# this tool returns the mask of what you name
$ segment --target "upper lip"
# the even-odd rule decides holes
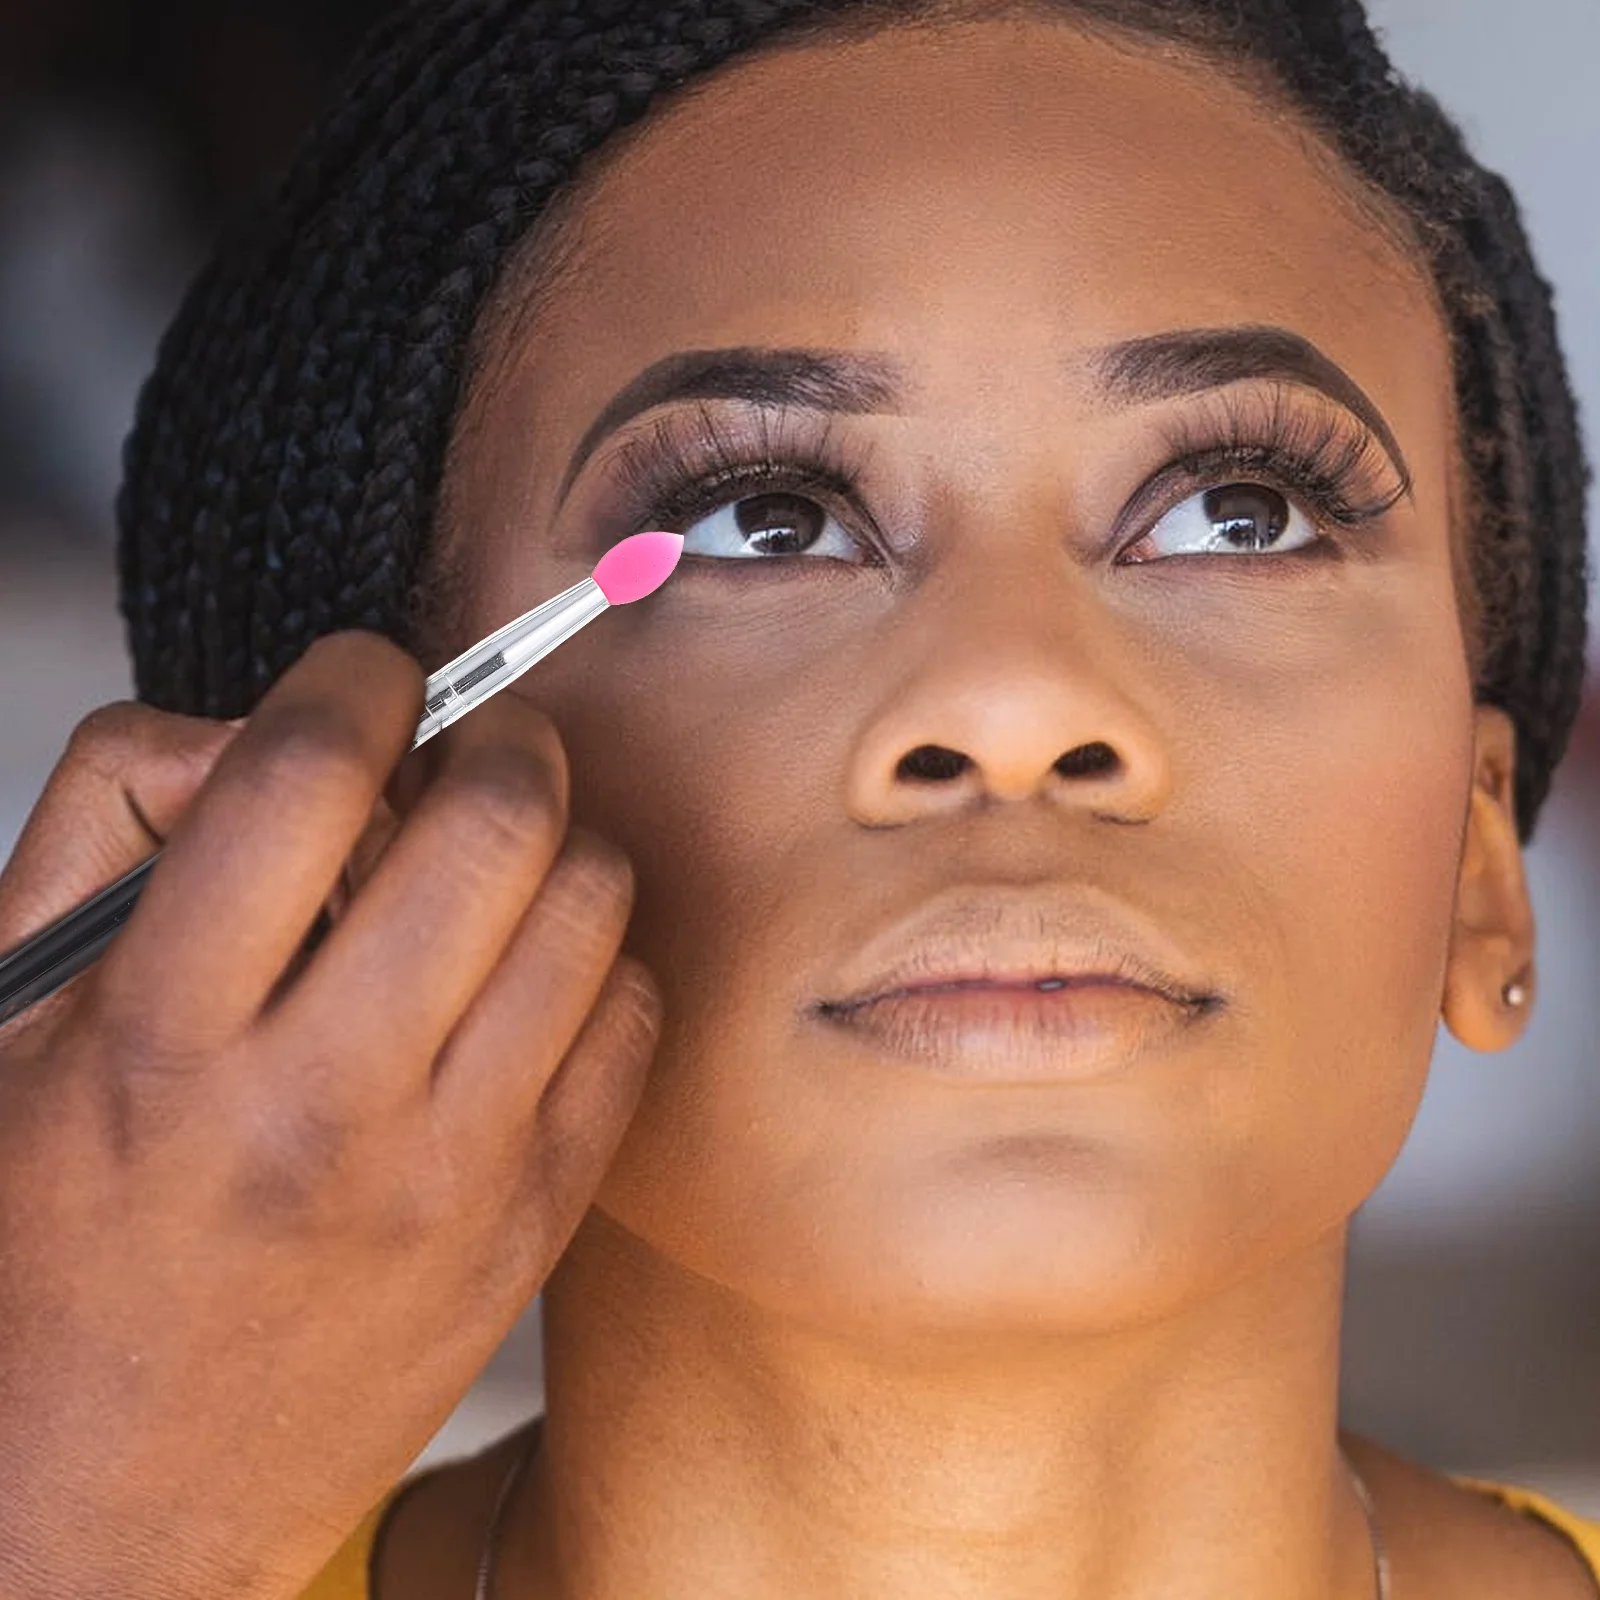
[[[1197,1005],[1216,997],[1208,983],[1191,972],[1187,961],[1158,930],[1112,899],[1083,891],[967,890],[940,895],[869,941],[840,977],[840,992],[821,1003],[824,1011],[843,1010],[901,993],[954,983],[1029,984],[1052,978],[1110,981],[1141,987],[1180,1005]]]

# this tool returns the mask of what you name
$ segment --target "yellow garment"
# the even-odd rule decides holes
[[[301,1600],[370,1600],[369,1566],[373,1543],[385,1513],[406,1483],[401,1483],[370,1512],[302,1595]]]
[[[408,1479],[391,1492],[364,1520],[303,1595],[300,1600],[371,1600],[368,1569],[373,1542],[384,1514],[402,1488],[414,1480]],[[1600,1586],[1600,1523],[1582,1519],[1537,1492],[1513,1486],[1457,1476],[1454,1481],[1494,1497],[1513,1510],[1539,1518],[1564,1533],[1586,1561]]]
[[[1465,1477],[1457,1475],[1453,1480],[1463,1486],[1489,1494],[1514,1510],[1547,1522],[1565,1535],[1584,1559],[1600,1588],[1600,1523],[1581,1518],[1538,1493],[1524,1488]]]

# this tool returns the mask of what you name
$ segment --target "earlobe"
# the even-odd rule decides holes
[[[1535,931],[1516,819],[1514,793],[1515,728],[1508,716],[1497,708],[1480,705],[1476,710],[1473,782],[1459,868],[1454,920],[1441,1011],[1446,1027],[1466,1047],[1483,1052],[1500,1051],[1520,1037],[1532,1007],[1534,991],[1533,955]]]

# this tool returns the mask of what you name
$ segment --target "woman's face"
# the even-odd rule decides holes
[[[1156,1313],[1332,1236],[1392,1162],[1418,1105],[1448,970],[1476,733],[1450,557],[1451,387],[1446,341],[1426,285],[1292,123],[1217,75],[1041,20],[882,36],[738,64],[626,149],[586,204],[580,276],[522,328],[462,436],[449,483],[453,525],[472,553],[472,637],[580,579],[615,539],[654,526],[687,534],[685,559],[665,590],[592,626],[518,686],[556,718],[572,761],[574,815],[628,850],[640,885],[629,941],[663,986],[667,1024],[644,1098],[597,1205],[655,1253],[765,1305],[836,1327],[1112,1326]],[[591,430],[619,390],[684,352],[739,352],[746,368],[674,398],[658,385],[642,411]],[[1152,964],[1195,1003],[1080,978],[1128,954]],[[903,992],[941,977],[1029,980],[1059,973],[1069,987]],[[691,480],[766,457],[777,464],[696,492]]]

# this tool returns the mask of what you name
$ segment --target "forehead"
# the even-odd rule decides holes
[[[1299,332],[1333,355],[1382,406],[1417,416],[1438,408],[1449,377],[1444,329],[1428,281],[1336,158],[1291,115],[1222,71],[1166,46],[1101,37],[1050,19],[1007,19],[920,29],[889,28],[871,38],[793,48],[732,63],[663,113],[618,138],[584,188],[574,272],[515,343],[552,405],[594,409],[644,364],[676,350],[750,343],[900,351],[932,404],[984,382],[1006,393],[1074,351],[1174,328],[1272,322]]]

